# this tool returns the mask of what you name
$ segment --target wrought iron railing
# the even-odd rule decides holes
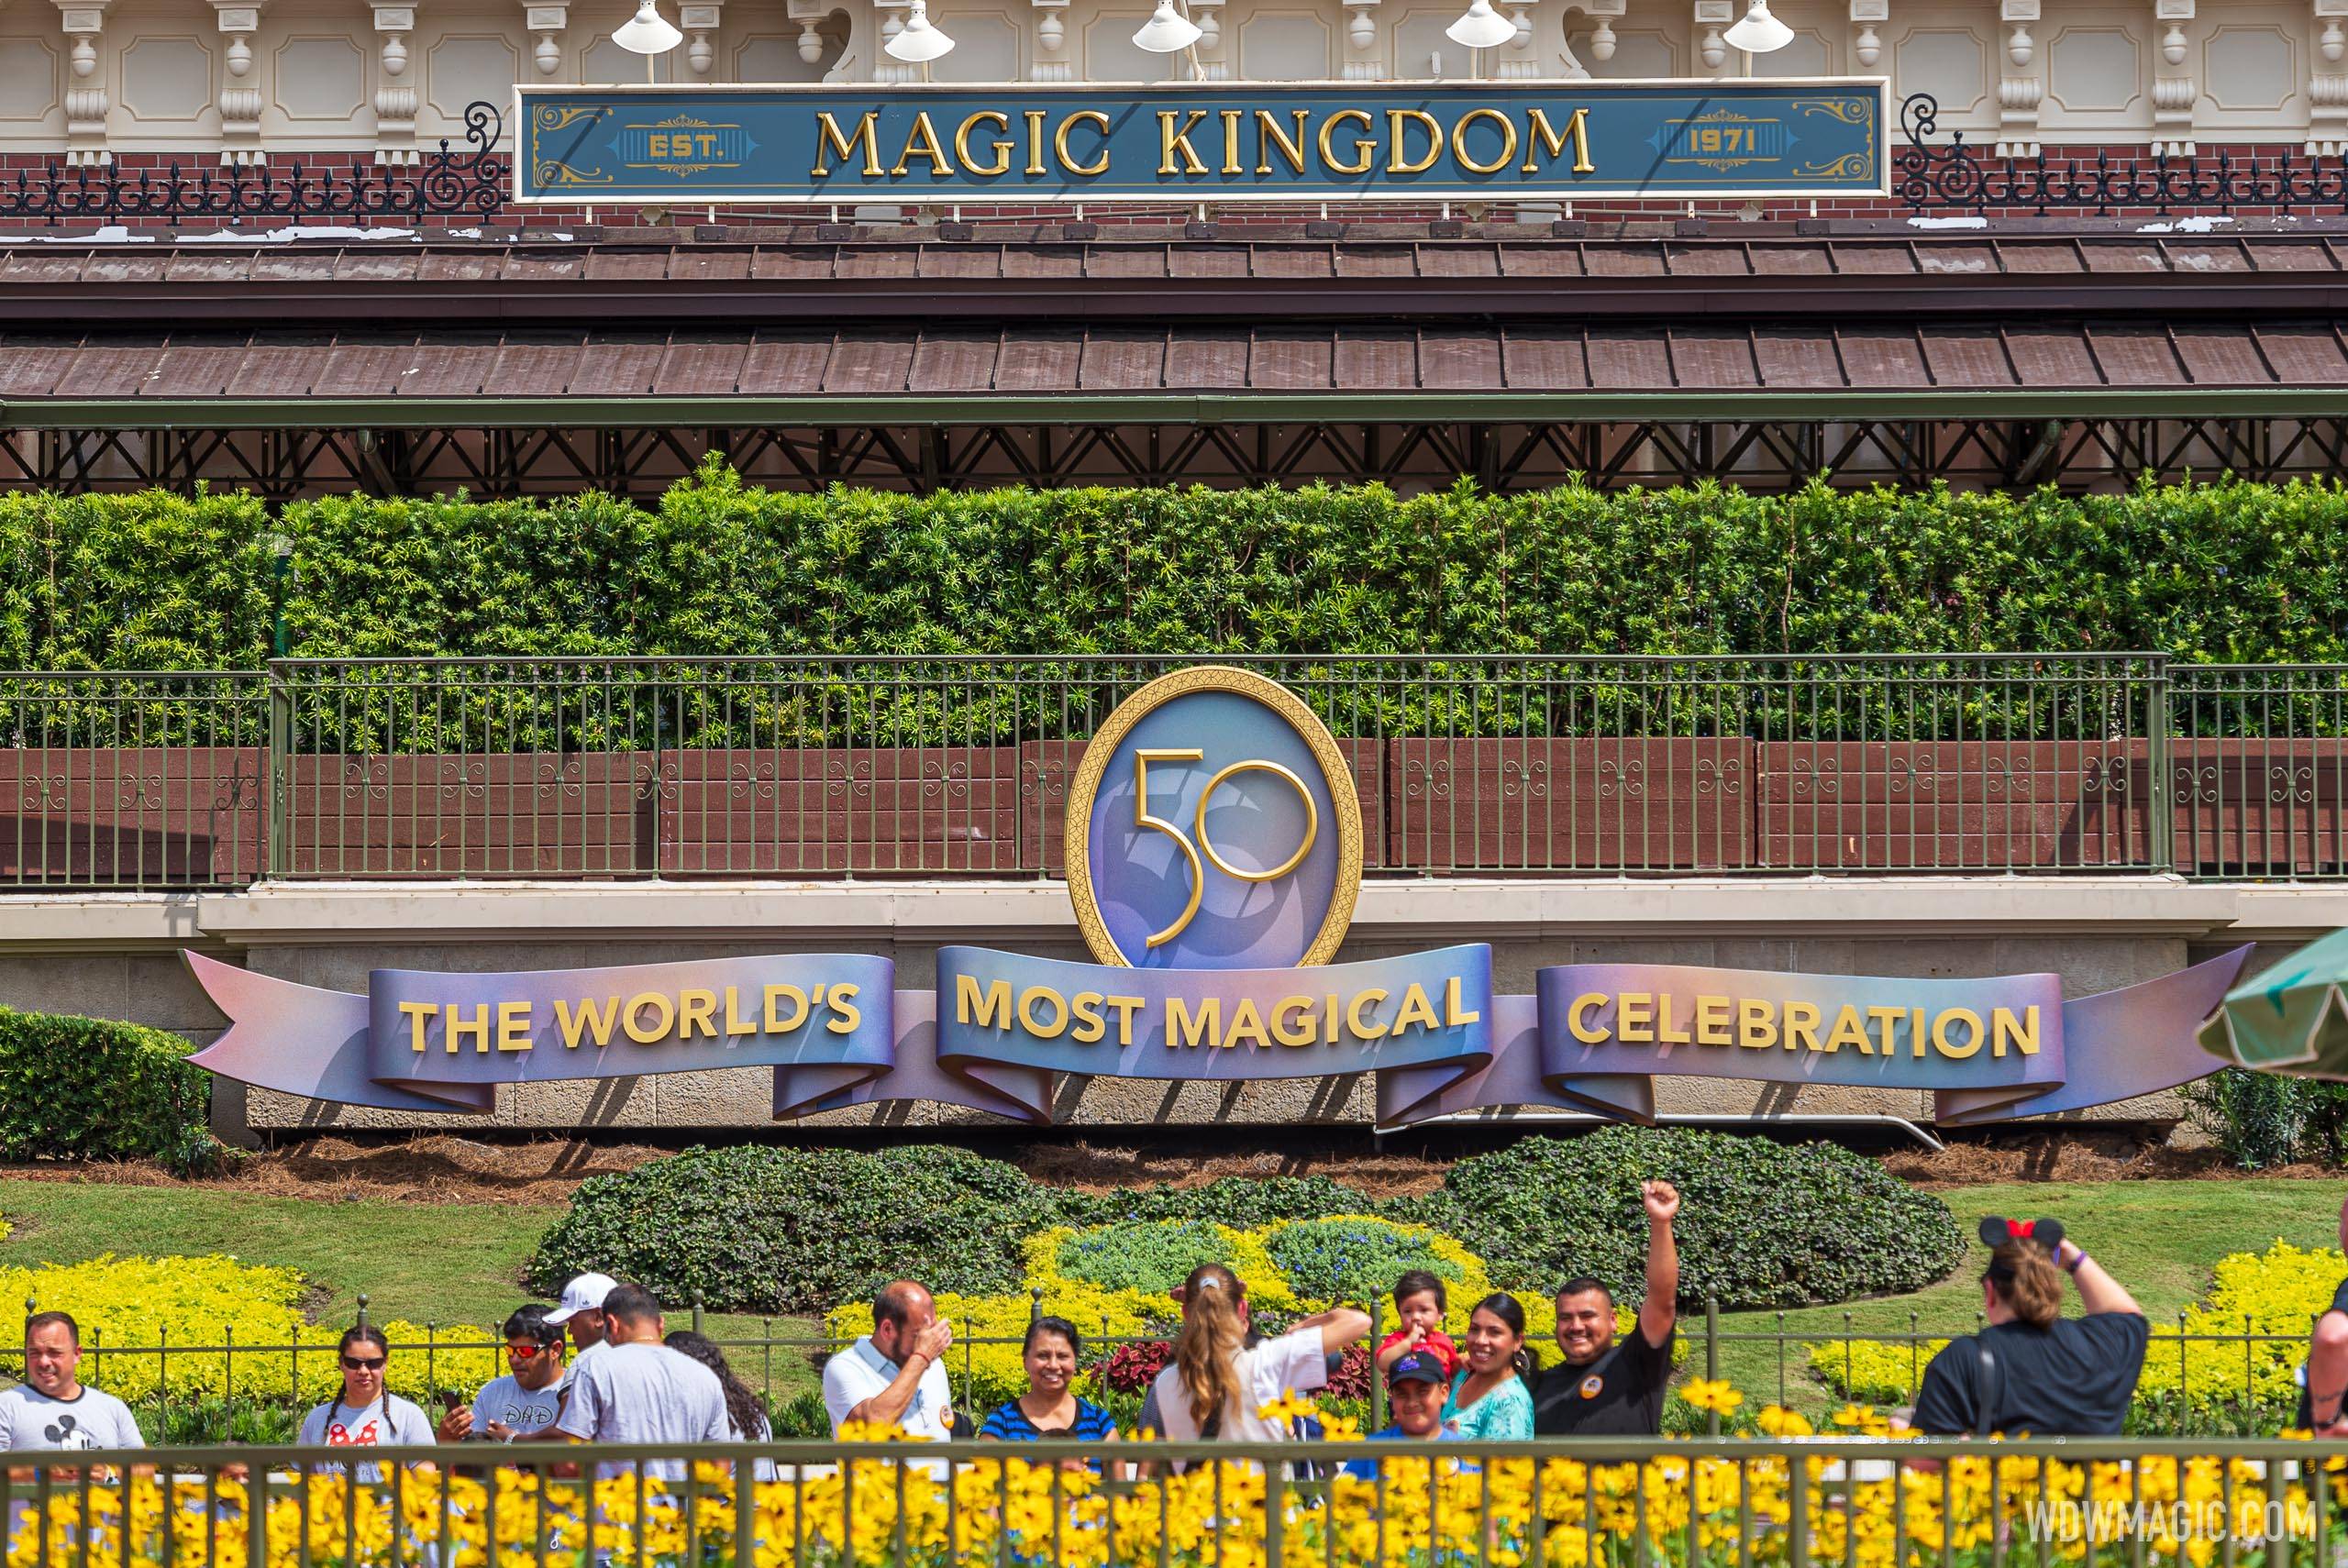
[[[2235,1565],[2255,1554],[2269,1568],[2335,1562],[2342,1530],[2334,1442],[1781,1439],[1772,1441],[1448,1442],[635,1445],[205,1450],[11,1454],[0,1476],[0,1517],[12,1521],[11,1568],[1294,1568],[1746,1567],[1995,1568],[2017,1561]]]
[[[1043,878],[1059,876],[1067,783],[1086,741],[1119,701],[1184,657],[879,657],[283,660],[254,674],[0,673],[0,788],[14,786],[15,820],[0,825],[0,885],[28,889],[238,886],[259,878],[645,878],[868,876]],[[2178,666],[2155,654],[1756,657],[1302,657],[1230,659],[1290,685],[1324,719],[1353,767],[1372,874],[2168,873],[2211,878],[2348,877],[2348,666]]]
[[[161,169],[81,164],[56,158],[0,181],[0,221],[123,225],[412,225],[432,218],[483,219],[502,209],[510,196],[508,164],[496,149],[503,133],[502,115],[495,105],[476,100],[464,109],[464,148],[456,150],[448,138],[413,164],[355,162],[345,168],[301,162],[244,164],[216,169],[170,162]]]
[[[1931,94],[1914,94],[1901,106],[1902,144],[1894,157],[1893,197],[1912,213],[2014,216],[2147,215],[2311,215],[2348,213],[2348,157],[2309,153],[2288,144],[2237,151],[2222,146],[2181,157],[2151,150],[2117,153],[2104,147],[2087,156],[2000,156],[1953,130],[1942,141],[1937,101]]]

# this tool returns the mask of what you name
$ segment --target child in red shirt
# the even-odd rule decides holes
[[[1379,1342],[1375,1358],[1380,1377],[1404,1354],[1415,1349],[1438,1358],[1447,1376],[1456,1374],[1459,1362],[1458,1351],[1441,1328],[1448,1302],[1442,1278],[1428,1271],[1411,1269],[1398,1278],[1391,1294],[1401,1326]]]

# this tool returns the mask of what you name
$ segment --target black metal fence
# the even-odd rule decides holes
[[[1114,706],[1180,657],[284,659],[255,673],[0,673],[0,790],[14,785],[16,814],[0,827],[0,886],[30,889],[235,887],[260,878],[1055,877],[1060,874],[1067,787],[1086,742]],[[1361,800],[1370,874],[2172,873],[2208,879],[2348,877],[2348,666],[2180,666],[2154,654],[1767,657],[1338,657],[1233,659],[1292,688],[1335,735]]]

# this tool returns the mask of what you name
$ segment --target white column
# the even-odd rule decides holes
[[[1855,29],[1852,40],[1852,56],[1861,71],[1872,72],[1877,69],[1881,60],[1882,44],[1878,28],[1888,22],[1888,0],[1849,0],[1848,17]]]
[[[2038,118],[2045,85],[2030,27],[2041,21],[2041,0],[2000,0],[2000,21],[2010,28],[2006,42],[2008,70],[2000,78],[1998,94],[1999,127],[1996,154],[2000,157],[2034,158],[2040,151]]]
[[[415,25],[414,6],[371,6],[374,30],[381,36],[380,59],[382,79],[374,96],[377,143],[374,161],[393,165],[415,164],[420,159],[415,133],[419,93],[407,76],[409,62],[407,37]]]
[[[264,94],[251,79],[253,60],[250,39],[257,31],[267,0],[241,0],[233,4],[212,0],[219,30],[225,40],[224,75],[216,102],[221,122],[221,162],[227,165],[249,165],[266,161],[260,142],[260,122]]]
[[[1722,30],[1733,24],[1737,17],[1735,0],[1694,0],[1693,19],[1699,65],[1701,71],[1719,72],[1726,66],[1730,51],[1722,36]]]
[[[1224,28],[1221,14],[1224,0],[1188,0],[1189,16],[1202,29],[1202,37],[1196,48],[1205,78],[1210,81],[1226,81],[1234,75],[1233,64],[1225,52]]]
[[[103,165],[112,162],[106,143],[107,123],[111,107],[110,97],[99,69],[98,43],[112,0],[56,0],[64,34],[72,40],[69,51],[72,77],[64,95],[68,141],[66,158],[70,165]]]

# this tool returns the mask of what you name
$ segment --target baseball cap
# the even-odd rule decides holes
[[[1446,1384],[1450,1381],[1437,1357],[1421,1351],[1412,1351],[1398,1358],[1389,1369],[1387,1379],[1390,1386],[1405,1381],[1415,1381],[1434,1385]]]
[[[557,1325],[563,1324],[581,1311],[600,1310],[605,1298],[618,1285],[610,1275],[598,1273],[589,1273],[574,1277],[564,1286],[558,1309],[545,1314],[545,1322]]]

